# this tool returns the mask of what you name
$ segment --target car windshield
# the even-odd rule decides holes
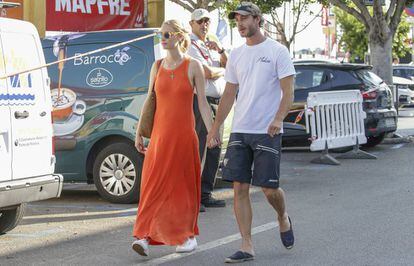
[[[358,70],[354,71],[355,76],[360,79],[364,82],[364,84],[371,86],[377,86],[383,83],[384,81],[374,73],[366,69],[360,69],[362,70]]]

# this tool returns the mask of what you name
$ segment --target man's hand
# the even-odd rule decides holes
[[[220,135],[219,130],[212,129],[208,134],[207,137],[207,145],[210,149],[221,145]]]
[[[147,149],[144,144],[143,137],[137,133],[136,135],[135,142],[135,146],[137,150],[141,153],[145,155],[145,154],[147,150]]]
[[[219,44],[214,41],[208,41],[207,40],[206,45],[210,50],[214,50],[218,52],[221,51],[222,51],[223,48],[218,45]]]
[[[268,128],[268,133],[271,137],[275,137],[273,136],[280,134],[280,132],[283,126],[283,121],[280,121],[275,119],[275,120],[272,121]]]

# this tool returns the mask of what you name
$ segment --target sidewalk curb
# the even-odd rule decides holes
[[[413,143],[414,141],[414,136],[402,136],[404,137],[389,138],[385,138],[382,143],[383,144],[396,144]]]

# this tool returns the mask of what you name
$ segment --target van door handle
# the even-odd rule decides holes
[[[24,119],[28,117],[29,117],[29,112],[27,111],[19,112],[21,111],[16,111],[14,114],[16,119]]]
[[[46,111],[44,111],[40,113],[41,118],[42,117],[46,116],[47,112],[46,114]]]

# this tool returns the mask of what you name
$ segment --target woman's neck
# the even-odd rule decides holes
[[[182,52],[177,49],[167,50],[167,57],[168,62],[177,62],[183,59],[184,55]]]

